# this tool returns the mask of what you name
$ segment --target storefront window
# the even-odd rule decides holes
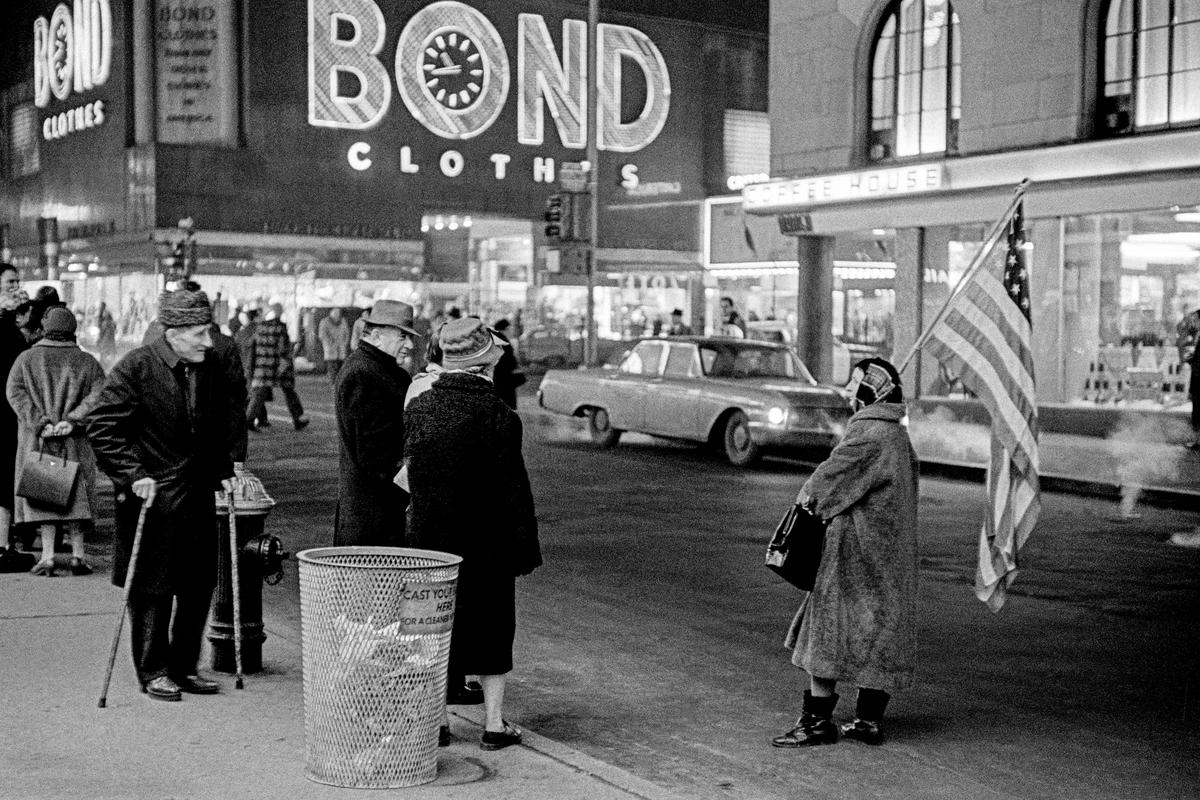
[[[836,241],[833,274],[833,334],[848,351],[851,363],[867,357],[890,354],[893,344],[893,324],[895,308],[895,231],[890,229],[875,230],[839,235]]]
[[[1176,330],[1183,317],[1200,306],[1200,212],[1196,208],[1064,218],[1064,292],[1063,305],[1066,394],[1070,402],[1093,404],[1146,404],[1154,406],[1176,406],[1186,402],[1187,367],[1180,361]]]

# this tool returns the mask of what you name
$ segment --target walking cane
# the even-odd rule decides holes
[[[235,492],[231,490],[227,493],[228,501],[229,529],[230,570],[232,585],[232,591],[236,678],[235,683],[236,689],[240,690],[244,689],[242,658],[242,636],[241,613],[240,582],[238,555],[237,529],[235,503]]]
[[[106,708],[107,693],[109,688],[124,622],[128,609],[133,577],[142,539],[147,512],[153,501],[154,497],[153,491],[143,502],[138,517],[130,557],[125,576],[123,591],[123,604],[117,623],[112,642],[101,694],[98,704],[98,708]]]

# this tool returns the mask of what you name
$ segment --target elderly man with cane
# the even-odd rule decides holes
[[[113,576],[114,585],[131,584],[128,597],[134,663],[143,692],[158,700],[179,701],[182,693],[209,694],[219,692],[220,684],[197,675],[197,664],[216,577],[219,540],[215,517],[214,489],[235,490],[233,463],[230,454],[233,431],[226,376],[211,350],[211,308],[204,293],[184,289],[161,296],[158,319],[164,330],[161,337],[128,353],[115,366],[88,420],[87,431],[101,469],[113,480],[116,498],[116,554]],[[148,506],[135,564],[131,559],[135,530],[142,505]]]

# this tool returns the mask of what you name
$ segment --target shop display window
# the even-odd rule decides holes
[[[1066,400],[1078,404],[1142,405],[1152,407],[1178,407],[1187,403],[1188,366],[1182,362],[1178,327],[1187,315],[1200,307],[1200,210],[1191,208],[1063,218],[1063,349]]]

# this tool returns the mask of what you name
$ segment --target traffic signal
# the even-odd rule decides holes
[[[557,240],[561,238],[563,233],[563,198],[561,194],[556,193],[547,198],[544,219],[546,223],[544,230],[545,238],[552,240]]]

